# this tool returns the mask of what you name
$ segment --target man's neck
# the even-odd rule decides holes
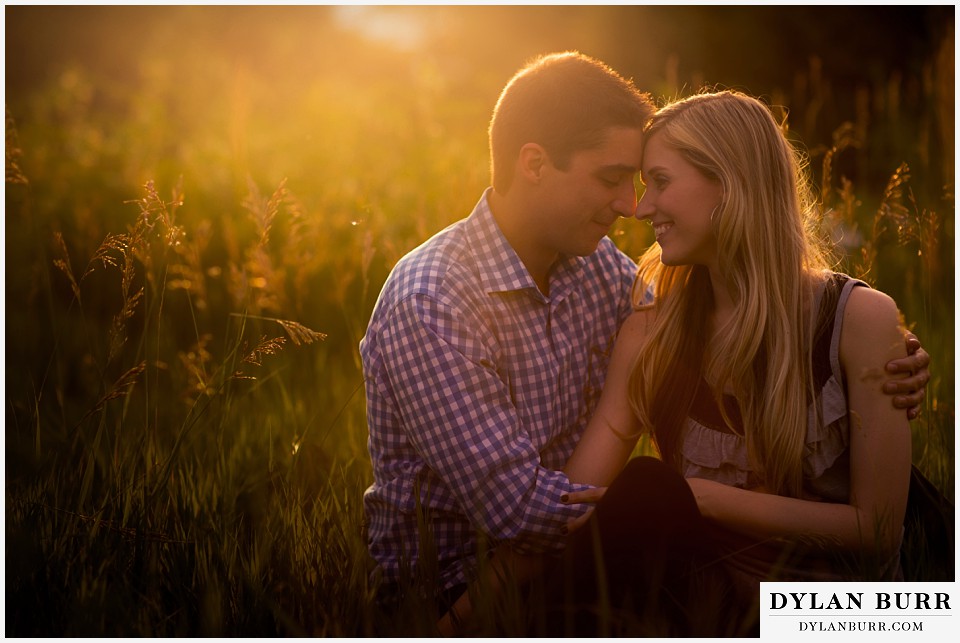
[[[530,221],[528,208],[517,200],[491,189],[488,199],[488,205],[497,224],[506,239],[517,254],[543,295],[550,296],[549,276],[552,268],[560,255],[556,252],[548,251],[537,242],[540,237],[539,231],[535,229]]]

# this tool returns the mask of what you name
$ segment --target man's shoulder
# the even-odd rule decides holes
[[[621,250],[617,246],[609,237],[603,237],[600,242],[596,251],[590,256],[597,262],[606,265],[614,265],[632,270],[636,268],[636,262],[627,255]]]
[[[394,302],[416,294],[434,296],[439,296],[447,285],[461,279],[469,272],[470,260],[470,247],[466,233],[466,218],[448,226],[402,257],[391,272],[384,286],[384,294],[389,295]]]
[[[596,251],[587,257],[584,264],[588,274],[587,279],[591,281],[611,284],[618,290],[625,286],[631,284],[636,273],[637,265],[633,260],[617,247],[611,239],[604,237],[601,241]]]

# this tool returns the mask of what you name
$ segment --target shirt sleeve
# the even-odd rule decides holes
[[[424,295],[413,295],[398,304],[381,331],[383,367],[409,440],[425,463],[445,482],[474,526],[496,540],[514,540],[519,549],[534,553],[561,549],[566,521],[584,514],[590,506],[562,504],[561,495],[591,487],[572,484],[563,472],[548,469],[540,465],[540,457],[512,402],[509,386],[499,375],[488,345],[490,332],[462,312]]]

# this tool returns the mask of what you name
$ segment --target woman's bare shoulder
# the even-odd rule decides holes
[[[844,311],[844,327],[851,326],[848,330],[863,331],[875,328],[884,331],[888,331],[892,328],[902,330],[903,321],[900,315],[896,302],[888,295],[878,290],[860,287],[852,290]]]
[[[905,330],[904,323],[895,301],[883,292],[869,288],[854,288],[844,310],[843,323],[841,330],[841,356],[869,355],[881,359],[886,360],[902,357],[905,352],[904,336]]]

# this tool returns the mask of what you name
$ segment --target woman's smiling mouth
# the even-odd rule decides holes
[[[659,241],[661,236],[668,230],[673,227],[673,223],[660,223],[652,225],[657,241]]]

